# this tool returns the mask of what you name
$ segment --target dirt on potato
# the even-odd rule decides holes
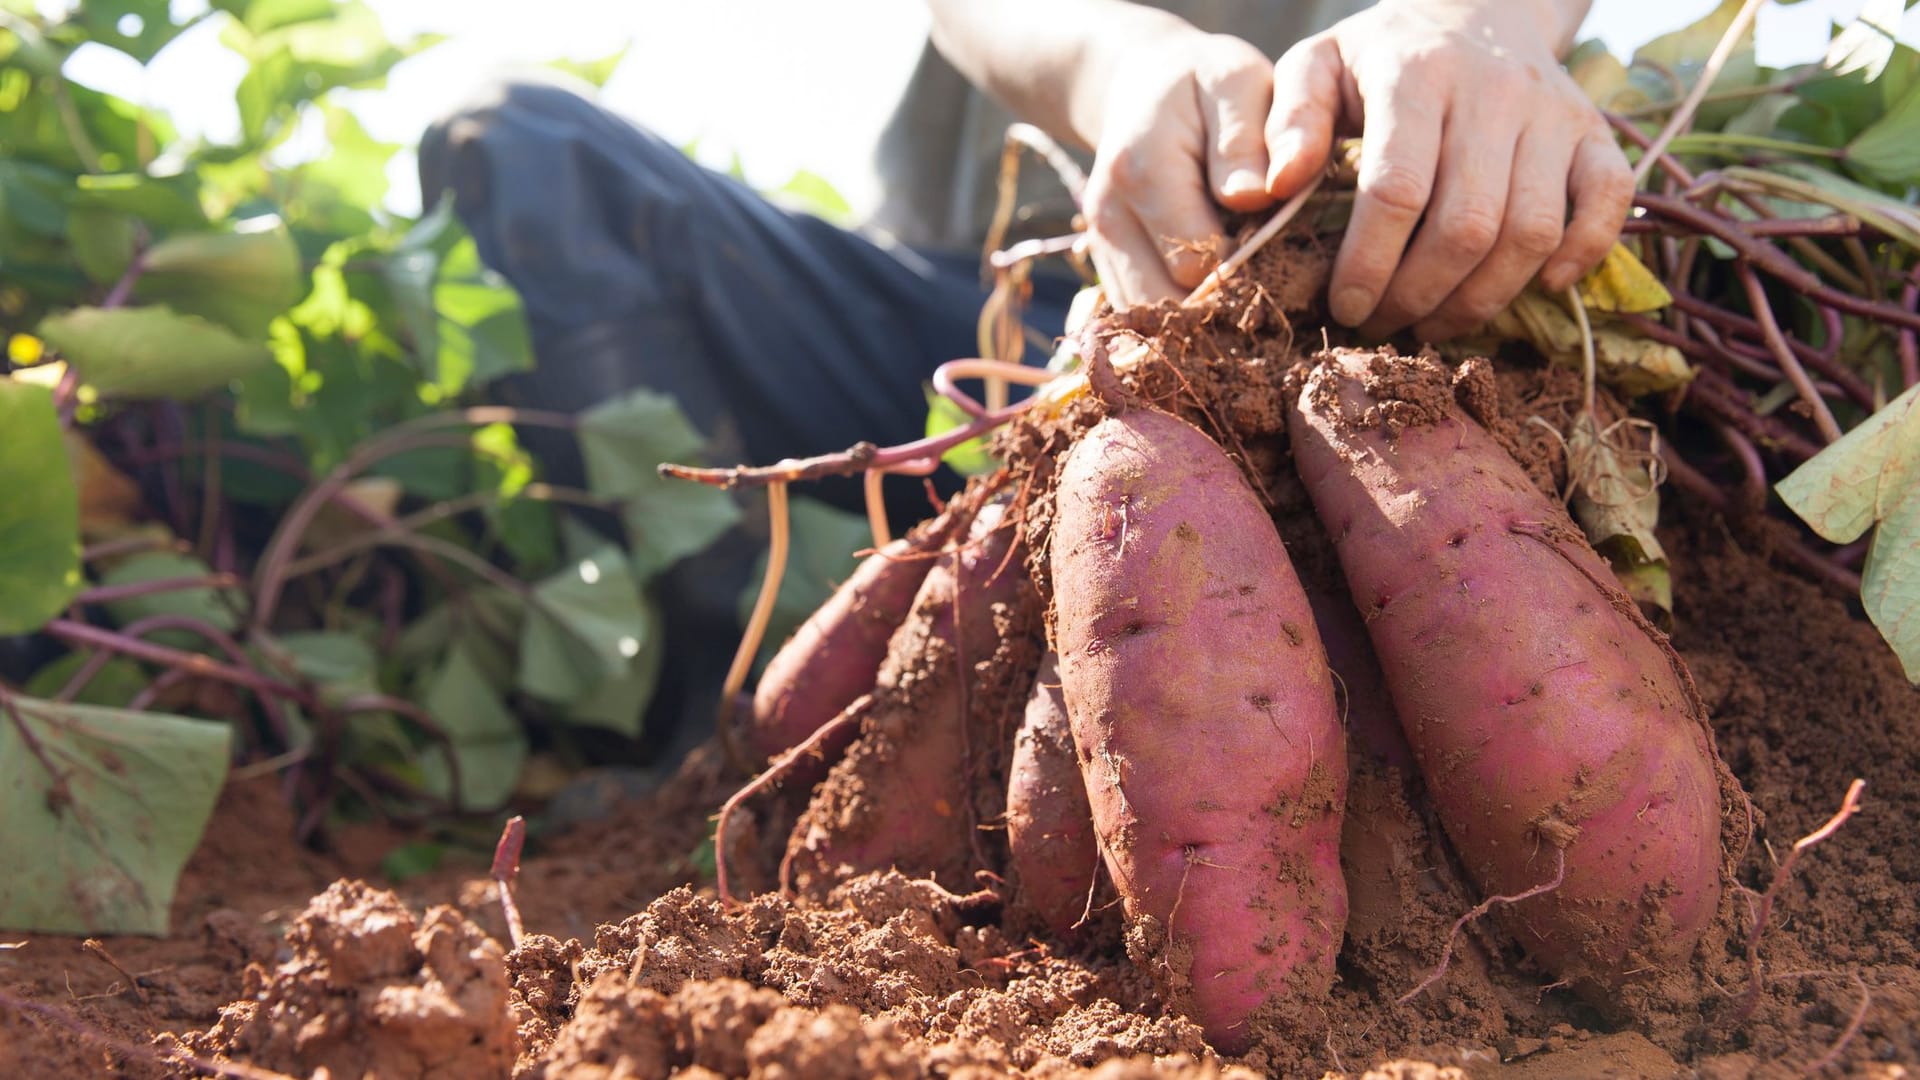
[[[1222,1061],[1188,1020],[1169,1014],[1127,952],[1106,891],[1072,945],[1023,932],[992,877],[939,883],[894,872],[860,875],[814,897],[771,892],[801,791],[752,802],[727,838],[742,902],[722,904],[711,877],[711,814],[742,783],[716,746],[701,747],[665,785],[585,824],[535,834],[515,889],[529,936],[512,949],[482,851],[398,884],[379,878],[380,857],[412,835],[390,826],[335,830],[328,853],[299,849],[273,777],[233,781],[180,885],[167,938],[106,938],[91,952],[71,937],[0,934],[0,995],[0,1076],[183,1076],[223,1059],[233,1075],[539,1077],[1249,1077],[1262,1075],[1427,1078],[1905,1076],[1920,1061],[1920,696],[1872,627],[1846,601],[1768,560],[1765,534],[1669,498],[1661,532],[1675,581],[1673,641],[1709,710],[1718,750],[1755,805],[1752,833],[1725,918],[1695,959],[1699,998],[1626,1020],[1604,1017],[1531,966],[1489,919],[1455,925],[1478,901],[1425,809],[1421,781],[1355,738],[1344,852],[1353,909],[1320,1039]],[[1338,582],[1338,568],[1287,461],[1283,436],[1290,367],[1324,339],[1308,307],[1326,267],[1310,251],[1287,250],[1228,286],[1226,302],[1198,312],[1168,307],[1130,312],[1104,341],[1111,355],[1137,354],[1123,389],[1193,420],[1236,456],[1270,507],[1304,583]],[[1561,423],[1580,395],[1565,373],[1504,364],[1461,368],[1452,391],[1547,488],[1565,482],[1556,442],[1526,415]],[[1048,424],[1013,427],[998,444],[1028,464],[1030,562],[1042,561],[1049,465],[1099,409],[1082,399]],[[1853,778],[1867,783],[1860,813],[1805,854],[1777,894],[1752,983],[1751,915],[1790,845],[1831,817]]]

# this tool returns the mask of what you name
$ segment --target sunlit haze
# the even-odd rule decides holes
[[[721,166],[737,157],[752,181],[777,186],[800,167],[818,171],[860,207],[873,192],[866,153],[925,37],[926,8],[909,0],[708,0],[702,4],[656,0],[368,0],[394,38],[437,32],[450,40],[396,67],[385,90],[339,92],[335,99],[355,111],[376,139],[412,146],[425,126],[502,72],[556,58],[597,59],[632,46],[601,95],[604,104],[682,145],[698,139],[700,159]],[[130,58],[101,46],[86,46],[69,61],[68,74],[77,81],[167,110],[183,133],[221,141],[237,136],[238,116],[233,96],[245,63],[218,42],[222,20],[215,17],[174,41],[144,70]],[[1790,6],[1767,4],[1760,16],[1758,43],[1761,63],[1778,66],[1821,56],[1832,23],[1856,15],[1861,0],[1807,0]],[[1702,16],[1717,0],[1597,0],[1582,36],[1599,36],[1617,53]],[[403,214],[417,211],[418,194],[410,152],[394,158],[389,206]],[[293,160],[324,146],[316,131],[305,131],[277,153]],[[205,0],[173,0],[177,17],[205,9]]]

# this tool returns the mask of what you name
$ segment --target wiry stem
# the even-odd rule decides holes
[[[753,609],[723,684],[718,709],[718,725],[724,747],[733,764],[746,773],[753,768],[735,739],[733,718],[737,696],[744,686],[772,615],[788,558],[790,529],[786,483],[774,482],[767,486],[767,503],[770,526],[770,538],[765,575]]]
[[[1637,164],[1633,176],[1635,187],[1641,185],[1669,144],[1689,127],[1697,110],[1741,40],[1750,31],[1755,17],[1764,0],[1746,0],[1707,59],[1696,82]]]
[[[1236,251],[1224,261],[1183,300],[1183,306],[1194,306],[1217,290],[1225,280],[1233,274],[1285,228],[1299,213],[1324,182],[1324,173],[1314,178],[1290,198]]]
[[[1781,331],[1761,283],[1750,263],[1741,261],[1736,268],[1748,298],[1750,307],[1777,362],[1810,410],[1815,424],[1828,442],[1838,441],[1843,433],[1826,402],[1815,388]]]
[[[1760,945],[1779,891],[1791,877],[1795,865],[1803,852],[1831,837],[1859,808],[1859,801],[1865,781],[1856,777],[1849,785],[1839,810],[1820,827],[1795,842],[1776,870],[1772,880],[1758,903],[1748,941],[1750,977],[1738,1014],[1743,1018],[1751,1015],[1763,986],[1760,956]]]

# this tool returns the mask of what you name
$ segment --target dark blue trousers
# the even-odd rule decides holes
[[[773,205],[740,182],[697,165],[664,140],[558,87],[524,83],[505,86],[489,100],[438,123],[424,136],[419,155],[423,198],[428,206],[449,191],[485,262],[508,278],[525,301],[538,370],[500,382],[494,395],[504,403],[566,411],[585,409],[630,388],[643,387],[673,395],[709,441],[709,463],[760,463],[841,449],[863,439],[887,446],[920,436],[926,415],[922,386],[938,363],[975,353],[975,323],[985,297],[977,252],[937,253],[906,250]],[[668,621],[670,683],[648,721],[651,730],[670,722],[663,709],[695,715],[708,708],[737,632],[735,602],[758,544],[735,535],[669,573],[660,590]],[[1077,282],[1037,274],[1029,321],[1047,337],[1057,333]],[[575,480],[581,468],[570,439],[529,431],[522,436],[552,477]],[[890,477],[887,495],[897,528],[927,513],[920,481]],[[849,509],[860,506],[857,480],[795,489]],[[695,733],[679,724],[678,745]]]

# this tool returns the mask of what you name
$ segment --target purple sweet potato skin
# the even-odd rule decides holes
[[[1546,498],[1484,430],[1451,405],[1389,436],[1363,379],[1385,377],[1393,364],[1432,363],[1342,352],[1324,358],[1308,380],[1290,424],[1297,467],[1330,534],[1441,823],[1483,895],[1512,895],[1552,881],[1564,850],[1565,879],[1548,893],[1494,910],[1536,961],[1599,1001],[1613,1000],[1636,972],[1651,975],[1684,959],[1717,909],[1721,888],[1721,785],[1705,719],[1683,666],[1642,621],[1560,507]]]
[[[753,753],[767,759],[799,743],[846,708],[856,698],[871,691],[892,635],[905,619],[933,562],[926,554],[937,549],[945,525],[939,525],[893,541],[866,558],[826,602],[810,616],[767,664],[754,693],[750,742]]]
[[[1067,935],[1085,913],[1099,856],[1089,807],[1059,678],[1057,657],[1050,654],[1043,659],[1027,703],[1009,767],[1006,816],[1011,874],[1019,903],[1055,935]]]
[[[1315,1025],[1315,1003],[1328,992],[1348,910],[1338,851],[1348,766],[1331,677],[1306,598],[1270,519],[1232,461],[1199,429],[1157,410],[1138,408],[1105,419],[1077,442],[1061,468],[1050,554],[1056,641],[1064,693],[1104,861],[1122,897],[1135,958],[1170,979],[1169,994],[1224,1052],[1242,1051],[1253,1036],[1251,1020]]]
[[[967,543],[938,559],[922,583],[910,613],[893,636],[857,740],[819,786],[791,835],[788,852],[796,886],[816,895],[852,875],[895,867],[909,874],[932,876],[951,887],[967,887],[979,866],[971,766],[987,749],[987,733],[970,731],[980,692],[978,665],[991,664],[1003,645],[1001,634],[1033,596],[1017,534],[998,505],[988,505],[974,518]]]

